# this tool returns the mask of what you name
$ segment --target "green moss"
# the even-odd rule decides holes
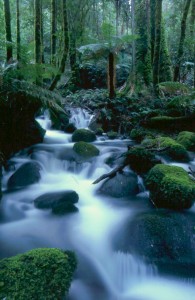
[[[73,273],[76,267],[76,259],[73,253],[69,252],[63,252],[62,250],[53,248],[41,248],[32,250],[24,254],[22,254],[6,259],[0,260],[0,283],[0,299],[6,298],[6,300],[33,300],[37,299],[42,300],[61,300],[69,290]]]
[[[161,93],[166,94],[172,95],[180,93],[180,94],[182,93],[184,94],[189,93],[190,90],[188,85],[183,84],[178,82],[173,82],[170,81],[166,82],[161,82],[158,86]]]
[[[130,138],[134,139],[137,142],[141,142],[146,136],[149,137],[153,137],[154,135],[155,134],[141,127],[139,128],[135,128],[131,130],[130,134]]]
[[[96,135],[101,136],[104,132],[104,130],[100,127],[101,128],[97,128],[96,133]]]
[[[191,179],[186,171],[179,167],[174,166],[162,165],[157,165],[151,169],[147,177],[145,182],[150,191],[150,197],[153,202],[157,207],[168,208],[177,210],[190,208],[192,206],[195,199],[195,182]]]
[[[99,150],[93,145],[80,141],[82,142],[78,142],[74,144],[73,149],[76,153],[84,158],[89,159],[87,158],[91,158],[99,155]]]
[[[75,142],[81,142],[79,141],[88,142],[92,142],[96,140],[96,138],[95,133],[89,130],[85,129],[79,129],[75,130],[72,136],[72,141]]]
[[[187,150],[195,151],[195,134],[194,132],[184,131],[182,132],[180,132],[177,138],[177,142],[184,146]]]
[[[158,159],[157,161],[154,154],[147,150],[142,147],[133,147],[133,148],[129,150],[126,154],[126,161],[130,166],[132,170],[139,174],[142,174],[147,172],[157,163],[159,163]]]
[[[158,137],[160,138],[152,139],[148,139],[143,141],[143,145],[147,146],[164,148],[169,147],[163,152],[167,155],[172,159],[179,161],[189,161],[189,157],[187,151],[184,146],[183,146],[176,141],[168,137]]]
[[[107,133],[108,138],[112,140],[117,138],[118,134],[117,132],[111,131]]]

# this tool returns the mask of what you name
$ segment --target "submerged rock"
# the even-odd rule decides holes
[[[105,181],[99,189],[98,192],[107,196],[110,196],[116,198],[126,197],[130,196],[135,195],[139,192],[138,181],[136,174],[132,173],[121,173],[123,174],[117,173],[118,174],[114,177]]]
[[[77,263],[75,255],[71,252],[53,248],[41,248],[32,250],[24,254],[22,254],[6,259],[0,260],[0,299],[15,299],[22,300],[27,299],[31,300],[36,299],[45,299],[49,300],[58,299],[62,299],[68,292]]]
[[[77,211],[77,208],[73,205],[78,202],[79,197],[77,193],[73,190],[69,190],[67,191],[53,192],[44,194],[40,196],[34,200],[35,207],[39,208],[40,209],[52,209],[53,212],[57,214],[61,214],[69,212],[73,212]]]
[[[92,142],[96,140],[96,138],[95,133],[89,130],[85,129],[79,129],[75,130],[72,136],[72,141],[75,142],[81,142],[79,141],[88,142]]]
[[[150,197],[152,201],[157,207],[164,208],[168,208],[176,210],[186,209],[190,208],[193,204],[195,199],[195,182],[188,174],[183,168],[175,166],[161,165],[157,165],[151,169],[145,181],[146,185],[150,191]]]
[[[41,178],[40,171],[41,171],[41,167],[39,163],[35,162],[28,162],[24,164],[8,179],[8,188],[12,189],[17,188],[24,187],[38,182]]]

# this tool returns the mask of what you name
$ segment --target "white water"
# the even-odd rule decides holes
[[[43,168],[41,181],[25,189],[16,192],[5,194],[2,201],[2,212],[3,220],[0,226],[0,256],[10,256],[38,247],[56,247],[74,250],[78,256],[79,262],[78,270],[70,291],[69,300],[195,300],[195,288],[193,284],[183,283],[179,281],[164,279],[159,276],[155,267],[147,264],[129,253],[117,252],[113,250],[113,234],[119,229],[126,219],[134,216],[136,209],[131,207],[131,203],[124,203],[95,194],[99,185],[92,185],[93,181],[103,174],[110,171],[110,167],[103,162],[109,157],[111,153],[119,152],[126,150],[126,141],[115,141],[107,143],[97,142],[98,147],[101,151],[100,156],[91,163],[79,164],[73,161],[62,159],[63,155],[67,155],[72,149],[71,135],[49,129],[49,120],[47,115],[40,122],[43,127],[48,130],[43,144],[33,147],[32,159],[40,162]],[[34,199],[45,192],[62,190],[73,189],[79,194],[78,213],[61,216],[55,216],[48,210],[44,211],[36,209],[33,204]],[[73,118],[78,127],[79,121],[82,127],[86,127],[89,118],[85,121],[86,115],[79,113]],[[29,156],[19,155],[13,159],[17,167],[30,160]],[[5,190],[8,178],[14,171],[5,174],[3,182]],[[140,184],[143,189],[143,184],[140,178]]]

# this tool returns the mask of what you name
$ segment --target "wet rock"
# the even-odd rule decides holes
[[[116,198],[126,197],[130,196],[135,195],[139,192],[138,181],[137,175],[133,173],[125,173],[125,172],[121,174],[119,173],[114,177],[110,179],[108,179],[103,183],[98,192],[107,196],[110,196]]]
[[[99,149],[93,145],[85,142],[78,142],[74,144],[73,149],[78,155],[85,159],[91,158],[99,155]]]
[[[64,131],[67,133],[72,133],[77,129],[75,125],[73,123],[69,123],[65,128]]]
[[[77,211],[77,208],[73,205],[78,202],[79,197],[78,195],[75,191],[69,190],[68,191],[64,191],[48,193],[44,194],[40,196],[34,200],[35,207],[36,207],[40,209],[52,209],[52,211],[56,214],[61,214],[69,212],[73,212]]]
[[[13,189],[27,186],[38,182],[41,178],[40,171],[41,171],[41,167],[39,163],[35,162],[28,162],[24,164],[9,178],[8,183],[8,187],[9,189]]]
[[[92,142],[96,140],[96,138],[95,133],[89,130],[85,129],[78,129],[75,131],[74,132],[72,136],[72,141],[75,142],[81,142],[79,141],[88,142]]]

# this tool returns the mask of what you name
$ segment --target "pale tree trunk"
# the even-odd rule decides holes
[[[56,2],[56,0],[51,0],[51,64],[56,65],[56,51],[57,39],[56,34],[57,28],[56,11],[57,7]]]
[[[57,85],[57,84],[60,79],[62,74],[64,73],[67,59],[69,48],[69,32],[68,27],[67,10],[67,2],[66,0],[62,0],[63,14],[63,23],[64,41],[64,46],[63,53],[60,65],[59,70],[57,74],[54,78],[49,89],[50,90],[54,90]]]
[[[184,43],[186,35],[187,15],[188,16],[190,6],[191,2],[191,0],[186,0],[185,6],[182,18],[181,25],[181,30],[179,46],[177,55],[175,68],[174,71],[174,81],[178,81],[179,77],[180,69],[181,64],[184,52]]]
[[[13,55],[12,38],[11,29],[11,22],[10,5],[10,1],[8,0],[4,0],[4,12],[5,24],[6,42],[6,58],[8,63],[11,59],[12,59]]]

